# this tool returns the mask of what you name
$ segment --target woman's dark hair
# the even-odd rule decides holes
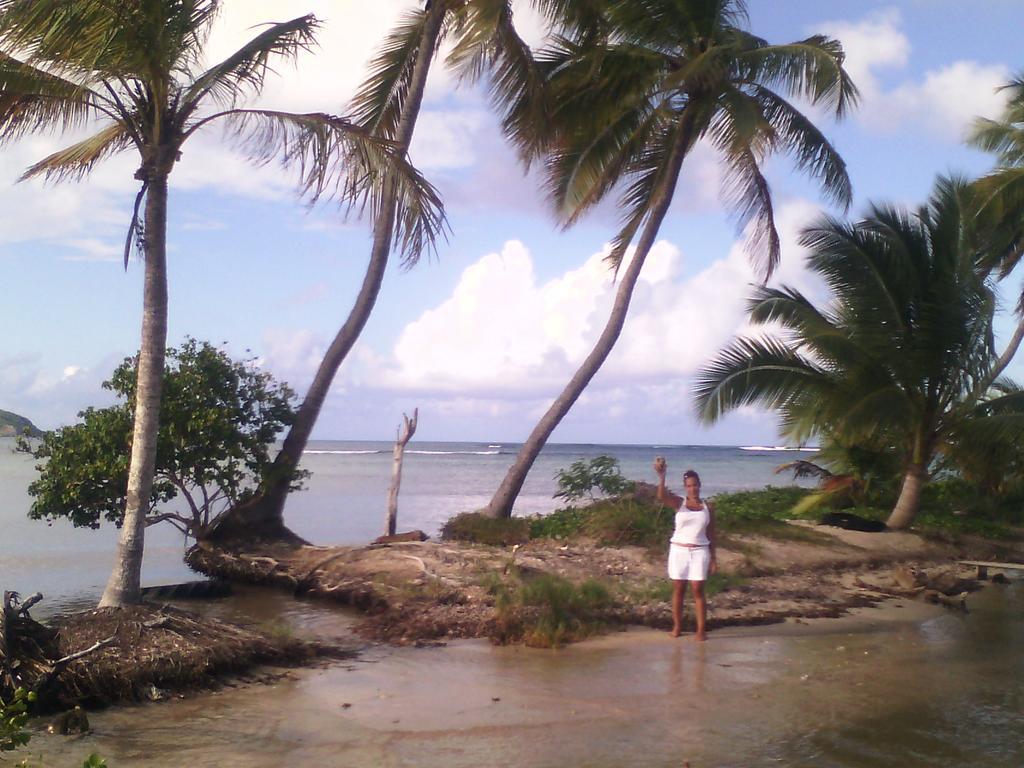
[[[699,486],[702,483],[699,475],[695,470],[689,469],[684,472],[683,477],[684,486],[687,479],[694,478],[697,482]]]

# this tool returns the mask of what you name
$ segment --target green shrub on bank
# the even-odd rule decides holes
[[[498,635],[495,639],[502,643],[522,639],[525,644],[532,647],[556,648],[568,643],[584,639],[603,629],[600,613],[611,605],[612,599],[608,589],[598,581],[590,579],[577,586],[565,578],[548,574],[543,574],[522,582],[512,589],[504,585],[498,588],[496,603]]]
[[[539,515],[529,518],[529,535],[531,539],[539,538],[566,539],[582,534],[589,514],[589,508],[566,507],[544,515]]]
[[[530,518],[529,538],[543,538],[566,539],[581,535],[595,539],[598,543],[607,546],[634,545],[648,547],[663,546],[671,534],[674,518],[671,510],[661,506],[640,501],[630,494],[622,497],[598,501],[585,507],[570,507],[558,510],[548,515]]]
[[[609,546],[635,545],[645,547],[663,547],[671,536],[674,524],[674,512],[670,509],[659,505],[645,504],[628,497],[598,502],[591,507],[584,525],[584,531],[602,545]]]
[[[793,509],[803,498],[812,493],[811,489],[795,486],[776,487],[768,486],[760,490],[725,493],[713,497],[716,519],[720,525],[727,525],[732,528],[742,527],[746,523],[762,521],[783,521],[793,517]]]
[[[27,744],[30,739],[30,735],[25,729],[28,719],[27,711],[29,704],[35,700],[35,693],[29,693],[25,688],[18,688],[9,704],[0,699],[0,752],[11,751]]]
[[[524,543],[530,538],[530,522],[524,518],[493,518],[478,512],[460,514],[446,521],[441,531],[441,539],[448,541],[459,541],[497,546],[508,546]]]

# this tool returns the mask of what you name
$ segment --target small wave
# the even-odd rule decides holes
[[[385,452],[380,450],[326,450],[308,449],[303,451],[304,454],[318,454],[341,455],[360,455],[379,454]]]
[[[408,450],[405,452],[410,454],[431,455],[497,455],[501,452],[497,450],[477,451],[442,451],[420,450]]]
[[[740,450],[764,452],[788,452],[796,451],[805,452],[817,452],[819,449],[815,447],[799,447],[777,446],[739,446]]]
[[[501,444],[490,444],[489,443],[488,448],[495,449],[499,449],[503,447]]]

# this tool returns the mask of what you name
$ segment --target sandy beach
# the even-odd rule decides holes
[[[593,766],[720,766],[804,765],[827,766],[935,765],[930,759],[943,754],[946,765],[1006,766],[978,749],[990,735],[963,711],[971,701],[982,701],[998,676],[1006,694],[1020,696],[1019,682],[1005,687],[1005,677],[1021,665],[1006,667],[1009,649],[996,644],[983,653],[973,625],[990,620],[1008,597],[1020,602],[1020,585],[1011,593],[995,586],[979,594],[971,619],[917,602],[893,601],[840,618],[717,631],[706,645],[671,640],[665,633],[647,629],[618,632],[559,651],[492,646],[483,641],[461,641],[433,648],[371,647],[358,660],[316,669],[295,670],[271,684],[247,685],[162,703],[117,708],[93,714],[91,735],[69,739],[39,735],[32,746],[51,765],[71,764],[76,756],[96,750],[113,765],[157,766],[475,766],[484,765]],[[935,716],[948,721],[953,731],[928,730]],[[318,632],[341,630],[346,620],[331,625],[321,616]]]

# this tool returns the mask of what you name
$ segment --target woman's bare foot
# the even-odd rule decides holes
[[[706,634],[703,632],[695,633],[691,639],[695,642],[702,642],[706,641]]]
[[[679,628],[673,628],[670,633],[671,637],[676,638],[678,638],[681,634],[681,629]]]

